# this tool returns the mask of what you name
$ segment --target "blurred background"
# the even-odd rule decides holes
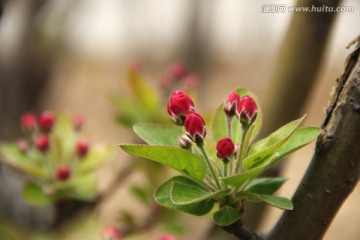
[[[198,111],[211,113],[234,88],[241,86],[248,88],[258,95],[264,112],[264,135],[288,120],[281,115],[291,115],[291,120],[307,112],[306,125],[320,126],[324,118],[325,108],[336,79],[342,73],[345,60],[351,51],[345,48],[360,32],[360,2],[356,0],[330,1],[318,0],[318,4],[336,4],[353,7],[353,12],[342,12],[335,14],[314,13],[310,14],[301,13],[293,14],[288,11],[267,13],[262,11],[265,4],[283,4],[294,7],[296,1],[266,0],[224,0],[220,1],[190,0],[134,0],[130,1],[118,0],[97,1],[93,0],[6,0],[1,2],[0,23],[0,141],[14,141],[20,134],[18,120],[23,112],[48,110],[54,111],[81,112],[86,118],[91,138],[111,144],[137,141],[130,128],[118,124],[115,120],[118,110],[109,97],[115,95],[130,96],[126,73],[131,62],[138,61],[151,87],[159,88],[161,80],[173,62],[180,61],[187,65],[190,71],[196,73],[200,82],[196,89]],[[46,209],[28,207],[21,199],[20,192],[22,177],[1,165],[0,176],[0,222],[28,229],[34,226],[42,231],[48,228],[48,222],[51,217]],[[111,196],[100,202],[94,219],[104,225],[108,224],[120,226],[117,210],[121,208],[133,208],[136,221],[147,215],[149,210],[136,200],[127,190],[133,182],[140,183],[146,179],[140,171],[135,171],[112,190]],[[324,239],[357,239],[360,233],[357,224],[360,220],[360,212],[356,209],[360,198],[360,191],[357,187],[341,209]],[[311,159],[315,145],[310,145],[295,154],[284,165],[280,175],[290,178],[278,194],[288,197],[292,196]],[[211,217],[196,217],[180,214],[186,229],[179,235],[179,239],[209,239],[219,233],[212,226]],[[98,171],[99,191],[104,191],[131,162],[129,157],[118,149],[116,157]],[[258,225],[259,231],[268,231],[273,225],[282,212],[272,208]],[[132,239],[157,239],[164,230],[155,226]],[[291,63],[300,67],[293,73],[305,73],[294,76],[278,73],[288,67],[286,57],[292,58]],[[279,80],[282,76],[292,84],[284,90],[287,94],[278,93]],[[84,239],[81,234],[74,236],[69,235],[66,239]],[[282,106],[284,102],[294,102],[294,106]],[[228,234],[216,239],[231,239]],[[85,239],[100,239],[96,235]],[[290,20],[297,15],[298,22]],[[314,68],[305,65],[311,61]],[[315,1],[299,0],[304,3]],[[38,219],[32,215],[42,215]],[[298,51],[288,50],[295,47]]]

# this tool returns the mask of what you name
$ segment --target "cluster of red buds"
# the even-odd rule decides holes
[[[202,150],[206,154],[203,148],[203,144],[206,134],[206,125],[202,116],[195,111],[195,107],[193,101],[187,94],[180,90],[178,90],[173,92],[167,105],[167,111],[170,118],[175,124],[183,125],[186,131],[187,132],[178,138],[178,143],[181,148],[190,150],[192,146],[192,142],[196,143]],[[232,91],[224,101],[224,111],[227,117],[228,124],[229,136],[221,139],[217,142],[216,148],[218,157],[222,160],[225,165],[236,155],[236,146],[231,138],[231,121],[235,115],[242,125],[245,136],[249,127],[255,122],[257,115],[257,106],[254,100],[251,96],[244,96],[240,97],[238,93]],[[209,168],[212,168],[210,161],[208,162]]]
[[[206,135],[206,127],[205,122],[203,118],[200,114],[196,113],[193,101],[187,94],[180,90],[178,90],[173,92],[167,105],[167,111],[171,120],[176,124],[185,126],[186,131],[186,135],[179,136],[179,146],[183,148],[187,149],[191,148],[191,143],[189,139],[195,143],[199,143],[203,142]]]
[[[227,117],[229,132],[229,137],[225,137],[219,140],[216,147],[217,151],[217,155],[226,165],[229,161],[229,159],[235,155],[236,149],[235,145],[230,137],[231,133],[231,121],[235,115],[242,125],[245,133],[251,124],[252,125],[256,119],[257,115],[257,106],[253,98],[247,95],[240,98],[239,94],[236,92],[231,92],[225,100],[223,109]]]
[[[236,116],[243,125],[249,126],[255,122],[257,115],[257,106],[254,100],[251,96],[247,96],[247,95],[240,98],[239,94],[235,92],[233,92],[228,95],[224,102],[224,111],[228,117],[229,118],[231,118],[236,115]]]
[[[52,135],[56,122],[56,117],[52,112],[48,111],[43,111],[38,117],[35,113],[29,112],[22,115],[20,119],[20,125],[25,137],[18,139],[17,144],[17,148],[21,153],[26,154],[30,151],[35,150],[46,156],[47,153],[51,150],[52,142]],[[54,174],[58,180],[63,181],[67,180],[71,175],[71,168],[68,166],[63,164],[56,167]],[[77,157],[81,158],[87,155],[89,148],[89,143],[84,140],[79,140],[74,147],[74,153]],[[84,119],[82,115],[78,114],[73,117],[73,123],[74,131],[80,131],[84,124]]]
[[[184,63],[178,61],[171,64],[166,74],[162,77],[161,82],[161,87],[163,90],[167,90],[182,86],[185,89],[195,89],[198,85],[199,81],[197,75],[188,71],[188,69]]]

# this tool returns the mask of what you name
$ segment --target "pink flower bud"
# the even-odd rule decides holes
[[[25,153],[28,149],[28,144],[26,140],[22,138],[18,139],[16,143],[17,147],[20,152]]]
[[[206,135],[206,127],[204,119],[199,114],[195,112],[190,112],[187,116],[184,124],[186,131],[187,136],[193,141],[196,143],[199,143],[203,142]]]
[[[173,92],[167,106],[167,111],[172,121],[177,124],[182,125],[186,117],[189,113],[189,112],[194,111],[194,104],[191,98],[182,91],[178,90]]]
[[[58,180],[63,181],[67,180],[70,176],[71,174],[71,170],[68,166],[64,165],[63,166],[59,166],[56,171],[56,176]]]
[[[88,153],[89,149],[89,145],[87,141],[83,140],[79,140],[76,145],[76,152],[79,157],[83,157],[84,156]]]
[[[235,146],[231,138],[225,137],[218,141],[217,145],[216,146],[217,152],[217,156],[225,162],[223,163],[227,163],[228,161],[234,153],[235,151]]]
[[[172,235],[168,234],[164,234],[166,235],[161,236],[160,240],[176,240],[176,237]]]
[[[194,89],[199,85],[199,81],[198,77],[194,74],[189,74],[182,80],[184,88],[187,89]]]
[[[185,134],[181,135],[178,139],[178,144],[180,148],[187,149],[191,149],[192,145],[192,140]]]
[[[50,145],[48,136],[44,135],[40,135],[36,138],[35,142],[35,146],[38,150],[42,152],[46,152],[49,148]]]
[[[85,120],[84,116],[80,114],[76,114],[73,118],[73,124],[76,131],[80,131],[82,128],[84,124]]]
[[[257,106],[254,100],[251,96],[245,96],[241,98],[238,106],[236,114],[238,119],[239,119],[242,124],[248,126],[252,124],[256,119],[257,115]]]
[[[186,76],[188,72],[187,68],[183,63],[179,62],[177,62],[173,63],[170,67],[170,71],[173,76],[179,79],[184,77]]]
[[[135,72],[139,73],[142,72],[143,69],[140,63],[141,62],[136,61],[134,61],[130,63],[128,69],[129,67],[129,71]]]
[[[233,92],[228,95],[229,96],[225,99],[224,104],[224,110],[226,114],[228,117],[232,117],[236,114],[236,110],[240,101],[240,97],[238,93],[234,92]]]
[[[54,116],[51,112],[47,111],[44,111],[39,117],[39,126],[42,131],[47,132],[51,131],[52,128],[54,123]]]
[[[21,127],[24,132],[33,132],[35,129],[37,125],[37,118],[35,114],[30,112],[26,113],[21,116],[20,123]]]
[[[104,227],[102,230],[101,235],[104,240],[120,240],[121,238],[121,232],[115,228],[111,227]]]

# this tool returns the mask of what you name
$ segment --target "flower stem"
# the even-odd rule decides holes
[[[235,173],[237,173],[240,171],[238,170],[243,171],[242,166],[242,162],[244,158],[245,154],[245,152],[247,152],[245,141],[247,133],[248,133],[249,127],[243,125],[242,128],[242,134],[240,146],[239,152],[237,160],[237,164],[236,166]]]
[[[212,164],[204,147],[204,143],[202,141],[201,143],[197,143],[198,148],[199,148],[202,153],[210,171],[218,188],[221,189],[221,186],[216,173],[214,168]]]
[[[231,130],[232,124],[231,126],[232,121],[232,117],[226,116],[227,126],[228,133],[228,137],[231,138]]]

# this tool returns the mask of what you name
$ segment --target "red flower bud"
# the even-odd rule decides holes
[[[237,114],[237,118],[239,119],[241,123],[248,126],[252,124],[256,119],[257,115],[257,106],[254,100],[251,96],[245,96],[241,98],[238,106],[236,114]]]
[[[238,93],[234,92],[233,92],[228,95],[229,96],[225,99],[224,104],[224,110],[226,114],[228,117],[232,117],[236,114],[236,110],[238,106],[240,101],[240,97]]]
[[[48,136],[44,135],[40,135],[36,138],[35,142],[35,146],[39,151],[46,152],[49,148],[50,145]]]
[[[84,140],[81,140],[77,142],[76,147],[76,152],[79,157],[83,157],[84,156],[88,153],[89,147],[89,146],[88,142]]]
[[[184,77],[186,76],[188,72],[187,68],[183,63],[179,62],[177,62],[173,63],[170,67],[170,71],[172,75],[179,79]]]
[[[111,227],[104,227],[102,230],[101,235],[104,240],[120,240],[121,238],[121,232],[115,228]]]
[[[189,112],[194,111],[194,104],[191,98],[182,91],[178,90],[173,92],[167,106],[167,111],[172,121],[177,124],[182,125],[186,117],[189,113]]]
[[[225,137],[218,141],[217,145],[216,146],[217,152],[217,156],[225,162],[223,163],[227,163],[227,162],[232,155],[234,154],[235,150],[235,146],[231,138]]]
[[[22,128],[24,132],[33,132],[37,125],[37,118],[35,114],[30,112],[29,112],[22,115],[20,121],[21,128]]]
[[[73,118],[73,124],[76,131],[80,131],[82,128],[84,124],[85,120],[86,119],[82,116],[84,115],[78,114],[76,114]]]
[[[56,171],[56,176],[58,180],[63,181],[67,180],[70,176],[71,174],[71,170],[68,166],[62,165],[64,166],[59,166]]]
[[[46,111],[42,113],[39,118],[39,126],[41,130],[45,132],[49,132],[52,128],[54,123],[54,115],[50,112]]]
[[[185,134],[181,135],[178,139],[178,144],[180,148],[186,149],[190,149],[192,146],[192,142],[190,138]]]
[[[187,115],[184,125],[186,130],[186,132],[187,136],[193,141],[196,143],[202,143],[206,135],[206,128],[204,119],[199,114],[195,112],[192,112]]]
[[[176,237],[172,235],[168,234],[163,235],[160,239],[161,240],[176,240]]]
[[[28,148],[28,144],[26,140],[22,138],[20,138],[19,140],[18,138],[16,145],[17,143],[17,147],[20,152],[24,153],[26,152]]]

